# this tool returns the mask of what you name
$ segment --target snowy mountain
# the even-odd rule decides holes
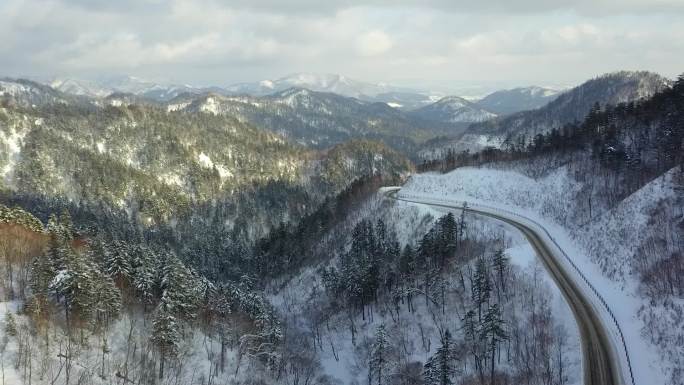
[[[603,105],[613,105],[647,98],[671,84],[670,80],[654,73],[622,71],[599,76],[556,96],[554,100],[543,106],[534,110],[522,111],[484,121],[472,123],[460,136],[442,140],[426,142],[419,153],[421,157],[428,159],[441,156],[448,150],[459,152],[467,150],[474,152],[488,147],[499,148],[503,145],[522,141],[530,143],[536,134],[548,132],[555,128],[560,129],[563,125],[583,120],[596,103]]]
[[[434,103],[410,112],[410,115],[424,120],[451,123],[466,123],[481,122],[496,117],[496,114],[486,110],[474,103],[460,97],[454,96],[449,96],[441,99]]]
[[[361,99],[368,101],[385,103],[391,107],[406,111],[411,111],[433,103],[442,97],[440,93],[426,93],[404,92],[399,91],[395,92],[386,92],[378,94],[374,97],[362,96]]]
[[[65,105],[70,104],[90,104],[89,100],[73,95],[60,92],[48,86],[28,80],[22,79],[6,79],[0,79],[0,102],[16,106],[29,107],[40,106],[48,104],[61,104]]]
[[[622,71],[608,74],[592,79],[563,93],[544,107],[535,110],[518,112],[514,114],[489,121],[471,125],[468,129],[468,133],[497,135],[502,136],[527,134],[528,138],[540,132],[547,132],[554,128],[559,128],[565,124],[583,120],[595,104],[606,105],[614,105],[649,97],[668,86],[671,82],[667,79],[655,73]]]
[[[227,91],[235,93],[241,93],[253,95],[265,95],[291,88],[305,88],[314,91],[335,93],[340,95],[358,98],[365,97],[373,97],[383,93],[394,92],[404,92],[413,91],[405,88],[396,87],[382,83],[370,83],[359,81],[337,74],[324,74],[298,73],[274,80],[264,80],[257,82],[236,84],[226,87]]]
[[[57,79],[48,84],[53,88],[66,93],[83,96],[94,97],[105,97],[114,92],[114,89],[90,81],[71,79]]]
[[[381,102],[386,103],[392,107],[405,110],[418,108],[435,101],[431,92],[425,92],[403,87],[394,86],[383,83],[372,83],[355,80],[338,74],[320,74],[300,73],[273,80],[264,80],[257,82],[236,84],[226,87],[227,92],[235,94],[244,94],[256,96],[262,96],[279,92],[291,88],[304,88],[312,91],[332,93],[371,102]]]
[[[555,99],[561,91],[555,89],[532,86],[533,87],[524,87],[497,91],[476,102],[479,106],[498,115],[505,115],[525,110],[532,110],[540,107]]]
[[[165,104],[168,110],[207,113],[233,116],[242,121],[277,132],[293,141],[310,147],[322,149],[341,143],[350,139],[360,138],[381,140],[391,146],[411,155],[419,143],[452,130],[452,126],[419,120],[385,103],[366,101],[333,93],[312,91],[304,88],[289,88],[264,96],[225,96],[213,93],[199,96],[183,95]]]
[[[58,90],[70,94],[95,98],[103,98],[115,93],[122,94],[129,94],[139,97],[147,98],[154,101],[166,102],[184,94],[198,95],[210,92],[225,96],[229,95],[236,96],[244,95],[255,96],[264,96],[284,91],[291,88],[301,88],[319,92],[333,93],[343,96],[351,97],[370,102],[380,102],[385,103],[397,109],[408,110],[419,108],[435,101],[436,97],[434,93],[418,91],[407,88],[393,86],[381,83],[371,83],[354,80],[341,75],[331,74],[302,74],[292,75],[274,80],[264,80],[257,82],[233,84],[227,87],[212,86],[208,87],[198,87],[187,85],[161,84],[130,76],[120,76],[107,78],[97,81],[92,81],[69,78],[61,78],[53,80],[49,85]]]
[[[122,94],[129,94],[140,97],[147,98],[154,101],[167,101],[186,93],[193,94],[199,94],[209,92],[225,93],[225,91],[218,87],[196,87],[188,85],[161,84],[131,76],[118,76],[108,78],[98,81],[90,81],[70,78],[68,79],[57,79],[51,82],[50,86],[60,91],[71,94],[91,97],[96,98],[103,98],[115,93]]]

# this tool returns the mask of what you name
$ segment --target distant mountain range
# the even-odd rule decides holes
[[[67,93],[82,96],[99,98],[103,98],[113,94],[129,94],[150,99],[156,101],[168,101],[182,94],[200,94],[208,92],[227,93],[227,91],[219,87],[196,87],[189,85],[172,85],[161,84],[130,76],[119,76],[109,78],[99,81],[90,81],[70,78],[53,80],[49,85],[57,90]]]
[[[457,96],[449,96],[440,99],[434,103],[409,112],[410,115],[423,120],[452,123],[466,123],[481,122],[496,117],[497,115],[481,107],[477,104]]]
[[[437,135],[459,134],[465,127],[456,127],[452,124],[426,121],[412,116],[385,103],[366,101],[333,93],[313,91],[303,88],[289,88],[266,96],[228,96],[212,93],[197,96],[185,94],[166,103],[167,111],[195,112],[231,116],[243,121],[278,133],[294,142],[310,147],[323,149],[350,139],[359,138],[381,140],[393,147],[408,153],[413,153],[418,144]]]
[[[344,76],[335,74],[312,74],[300,73],[273,80],[266,80],[234,84],[224,87],[217,86],[207,87],[198,87],[187,85],[161,84],[130,76],[113,77],[100,81],[89,81],[70,78],[54,80],[48,84],[57,90],[76,95],[102,98],[115,93],[125,93],[164,102],[184,94],[193,94],[197,95],[210,92],[225,96],[237,95],[263,96],[283,91],[290,88],[303,88],[318,92],[327,92],[372,102],[384,102],[395,108],[408,109],[419,108],[437,100],[440,97],[429,92],[424,92],[404,87],[399,87],[381,83],[371,83],[354,80]]]
[[[477,101],[477,105],[486,110],[498,115],[506,115],[525,110],[531,110],[541,107],[555,99],[561,92],[560,90],[541,87],[534,86],[530,87],[523,87],[506,90],[500,90],[488,95],[481,100]]]

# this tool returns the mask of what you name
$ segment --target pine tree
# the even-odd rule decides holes
[[[165,300],[167,310],[175,315],[185,319],[193,319],[196,315],[196,309],[199,302],[199,294],[196,287],[191,273],[176,256],[171,254],[166,257],[165,265],[162,271],[161,284],[162,296]]]
[[[495,365],[495,358],[499,343],[508,339],[508,336],[505,330],[505,322],[502,318],[498,304],[493,304],[488,310],[482,325],[481,335],[481,339],[487,341],[490,355],[490,383],[494,385]]]
[[[168,307],[165,298],[163,298],[157,310],[153,323],[153,327],[151,340],[158,349],[159,357],[159,379],[163,379],[164,375],[164,367],[166,359],[177,355],[181,339],[181,336],[178,321]]]
[[[118,287],[123,288],[124,286],[129,284],[132,276],[132,268],[130,264],[130,258],[126,244],[120,241],[115,241],[105,247],[104,260],[104,270],[107,275],[112,278]]]
[[[493,267],[495,272],[498,279],[498,285],[504,293],[506,292],[506,275],[508,268],[509,258],[505,253],[503,249],[498,249],[495,253],[493,257]]]
[[[5,328],[4,330],[6,335],[11,337],[15,337],[17,334],[17,325],[14,317],[11,311],[7,310],[5,317]]]
[[[156,255],[150,250],[141,246],[137,246],[132,250],[131,275],[132,284],[137,292],[140,299],[144,307],[145,307],[153,302],[155,285],[155,268],[154,263],[156,259]]]
[[[399,270],[403,278],[405,279],[412,276],[415,272],[416,264],[415,256],[415,252],[410,244],[407,244],[404,248],[399,261]]]
[[[424,367],[424,377],[425,385],[449,385],[453,384],[453,378],[457,372],[456,365],[458,361],[457,350],[456,352],[450,332],[447,329],[441,338],[441,345],[434,354],[428,360]]]
[[[440,266],[444,268],[445,262],[456,254],[458,227],[453,213],[450,212],[438,220],[438,230],[437,237],[438,243],[437,250],[439,254],[440,262]]]
[[[489,302],[491,288],[489,274],[484,258],[479,258],[476,264],[476,270],[471,289],[473,301],[477,307],[478,311],[478,321],[482,320],[482,308],[484,304]]]
[[[92,314],[93,306],[93,302],[95,295],[95,279],[94,274],[95,268],[90,261],[87,260],[84,255],[79,254],[69,247],[65,247],[63,252],[64,260],[64,268],[56,273],[55,277],[50,284],[50,291],[57,300],[57,302],[63,304],[68,325],[74,322],[80,323],[89,321]]]
[[[369,365],[369,369],[371,372],[371,378],[375,376],[378,385],[382,385],[383,373],[388,363],[388,338],[385,326],[386,325],[382,324],[376,329],[375,339],[371,347],[371,352]]]
[[[111,321],[118,316],[119,311],[121,307],[121,296],[112,279],[107,275],[96,269],[92,269],[91,273],[93,276],[93,296],[92,300],[93,306],[92,310],[95,322],[100,327],[107,328]]]

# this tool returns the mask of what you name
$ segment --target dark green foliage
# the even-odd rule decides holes
[[[394,232],[388,232],[383,222],[379,220],[375,225],[367,220],[363,220],[355,226],[352,232],[350,249],[342,256],[339,268],[332,268],[324,272],[324,279],[327,289],[336,296],[341,296],[354,305],[362,308],[370,302],[374,301],[380,288],[391,290],[395,284],[395,278],[394,269],[388,269],[387,266],[396,266],[399,258],[399,246]]]
[[[425,385],[451,385],[457,372],[458,357],[458,353],[454,344],[453,338],[447,329],[441,337],[441,345],[433,355],[425,362],[423,373]]]
[[[261,276],[272,276],[289,272],[300,267],[304,262],[318,256],[318,251],[315,246],[319,239],[336,225],[340,223],[364,201],[371,195],[375,193],[381,185],[393,182],[376,174],[357,179],[335,197],[327,199],[314,211],[300,220],[298,224],[283,223],[266,236],[256,242],[253,260],[248,261],[237,259],[233,266],[250,266],[254,268],[245,272]],[[321,250],[323,256],[330,256],[329,250]],[[248,255],[246,250],[237,255],[243,258]],[[233,272],[230,277],[237,277]],[[337,245],[331,245],[332,249]]]

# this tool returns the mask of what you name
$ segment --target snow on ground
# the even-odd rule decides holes
[[[219,104],[214,97],[208,97],[204,103],[200,106],[200,111],[217,115],[219,112],[220,105]]]
[[[202,152],[203,153],[200,153],[198,157],[198,161],[200,165],[206,168],[213,168],[214,164],[210,157]]]
[[[14,168],[18,162],[21,155],[21,142],[26,134],[26,131],[18,132],[13,129],[9,135],[0,130],[0,146],[4,145],[7,151],[6,156],[7,162],[4,167],[0,168],[0,174],[4,180],[5,183],[9,184],[13,173]]]
[[[625,275],[624,280],[607,268],[616,266],[627,267],[625,261],[631,258],[641,239],[640,233],[648,233],[648,214],[661,198],[677,194],[671,183],[673,171],[647,185],[625,200],[616,208],[603,214],[599,219],[583,226],[572,221],[573,215],[566,215],[563,221],[562,213],[571,214],[573,209],[573,198],[581,186],[572,179],[564,167],[542,178],[536,180],[516,172],[482,168],[461,168],[446,174],[429,173],[416,175],[401,189],[401,195],[440,200],[446,199],[457,204],[466,202],[514,212],[539,223],[549,231],[555,241],[566,253],[579,270],[610,306],[622,330],[631,360],[636,384],[665,384],[672,370],[681,362],[681,358],[669,356],[646,339],[646,324],[638,316],[639,309],[649,306],[648,300],[637,293],[638,280],[634,276]],[[605,310],[602,315],[617,344],[619,338]],[[596,296],[587,295],[594,300],[596,308],[603,309]],[[681,338],[682,332],[672,331],[670,338]],[[578,274],[574,274],[577,281],[587,288]],[[568,271],[574,271],[568,262]]]
[[[364,372],[359,369],[359,362],[367,359],[358,351],[364,340],[372,340],[377,327],[384,323],[393,339],[405,339],[409,356],[407,360],[425,362],[439,344],[439,331],[437,325],[442,325],[451,330],[460,330],[461,326],[455,298],[451,298],[447,303],[445,315],[428,308],[422,300],[414,300],[414,311],[410,313],[404,305],[394,314],[381,306],[363,319],[358,313],[354,317],[356,332],[356,345],[352,342],[346,313],[332,316],[321,336],[322,346],[317,352],[324,372],[345,384],[362,383],[366,381]],[[535,274],[541,274],[543,281],[551,291],[553,315],[568,333],[567,369],[569,374],[569,385],[581,384],[581,360],[579,332],[570,309],[550,277],[545,274],[531,246],[518,230],[501,222],[472,215],[467,220],[470,231],[491,238],[503,239],[511,263],[531,277]],[[324,288],[321,279],[321,268],[337,264],[334,258],[306,268],[283,285],[270,290],[269,300],[276,308],[287,324],[306,333],[313,333],[304,314],[311,314],[311,302],[323,294]],[[416,246],[424,234],[434,225],[435,221],[451,210],[426,205],[394,200],[389,206],[382,206],[382,201],[372,201],[359,211],[373,220],[379,216],[395,231],[400,244],[410,243]],[[456,276],[452,276],[446,281],[457,282]],[[362,217],[353,217],[352,222],[360,221]]]
[[[7,319],[9,313],[11,312],[16,321],[18,317],[17,312],[21,305],[19,301],[10,301],[6,302],[0,302],[0,319],[2,319],[2,323],[0,325],[0,364],[2,380],[4,384],[21,384],[22,380],[20,372],[12,364],[15,359],[15,353],[17,349],[16,341],[9,339],[5,332],[6,331]]]

